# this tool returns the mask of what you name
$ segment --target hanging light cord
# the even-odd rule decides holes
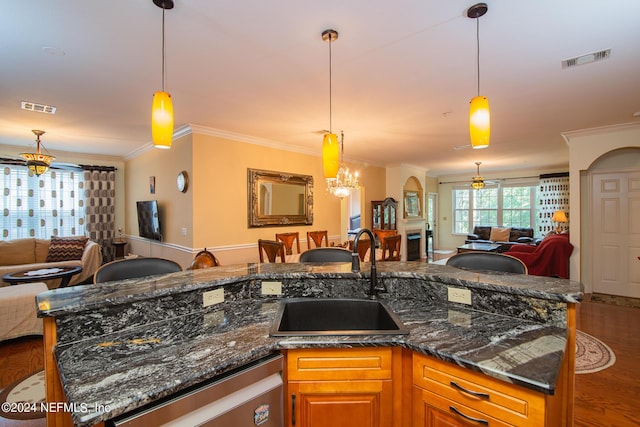
[[[329,83],[330,95],[329,93],[330,109],[330,133],[332,133],[332,53],[331,46],[333,39],[332,35],[330,33],[329,35],[329,75],[330,79]]]
[[[480,96],[480,53],[479,32],[479,18],[476,18],[476,22],[477,26],[476,30],[477,46],[477,86],[478,96]]]
[[[162,90],[164,93],[165,89],[165,85],[164,87],[165,81],[165,8],[163,5],[162,10]]]

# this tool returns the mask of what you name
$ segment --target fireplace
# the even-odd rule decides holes
[[[418,260],[420,259],[421,251],[421,233],[417,232],[415,233],[407,233],[407,261]]]

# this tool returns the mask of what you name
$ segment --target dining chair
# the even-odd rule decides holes
[[[382,256],[381,261],[400,261],[400,252],[402,235],[396,234],[394,235],[390,235],[385,237],[381,243],[382,247]]]
[[[209,251],[204,247],[204,250],[197,253],[193,260],[191,264],[187,269],[192,270],[212,267],[220,265],[219,261],[214,254]]]
[[[133,258],[117,260],[104,264],[94,273],[93,282],[98,283],[157,275],[165,274],[182,271],[182,267],[174,261],[168,259],[151,257],[141,257],[137,258]]]
[[[285,247],[283,242],[279,241],[272,240],[258,239],[259,258],[261,263],[265,262],[264,259],[264,254],[266,254],[268,261],[273,263],[277,262],[277,257],[280,257],[282,263],[286,263],[285,256]]]
[[[352,252],[343,248],[335,247],[316,247],[303,252],[300,256],[300,263],[332,262],[351,262],[352,258]]]
[[[361,238],[358,243],[358,248],[357,248],[360,261],[365,261],[365,258],[367,253],[371,248],[371,240],[367,238]],[[354,241],[350,239],[349,244],[349,250],[353,252],[353,245]],[[371,254],[369,259],[370,260],[371,258]]]
[[[299,232],[290,232],[286,233],[275,233],[276,241],[281,241],[284,243],[286,255],[293,255],[293,248],[294,242],[297,249],[296,253],[300,253]]]
[[[464,269],[475,270],[484,270],[524,274],[528,274],[528,270],[525,264],[519,259],[503,253],[485,252],[464,252],[452,256],[447,260],[446,265]]]
[[[307,243],[308,249],[312,249],[312,240],[316,247],[322,247],[323,245],[322,243],[324,239],[324,246],[327,247],[329,246],[328,239],[328,230],[321,230],[317,231],[307,231]]]
[[[397,230],[393,230],[373,229],[372,231],[376,238],[377,239],[376,246],[380,248],[383,248],[385,238],[388,236],[398,235]]]

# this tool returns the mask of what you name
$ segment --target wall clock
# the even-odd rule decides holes
[[[177,187],[180,192],[185,193],[187,192],[188,188],[188,175],[186,171],[182,171],[178,174],[177,179]]]

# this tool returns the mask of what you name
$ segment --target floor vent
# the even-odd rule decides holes
[[[56,107],[47,105],[34,103],[25,101],[21,101],[21,109],[31,111],[39,112],[49,114],[55,114],[56,110]]]
[[[591,53],[568,59],[562,61],[562,68],[564,69],[573,67],[609,58],[611,54],[611,49],[608,49],[600,51]]]

